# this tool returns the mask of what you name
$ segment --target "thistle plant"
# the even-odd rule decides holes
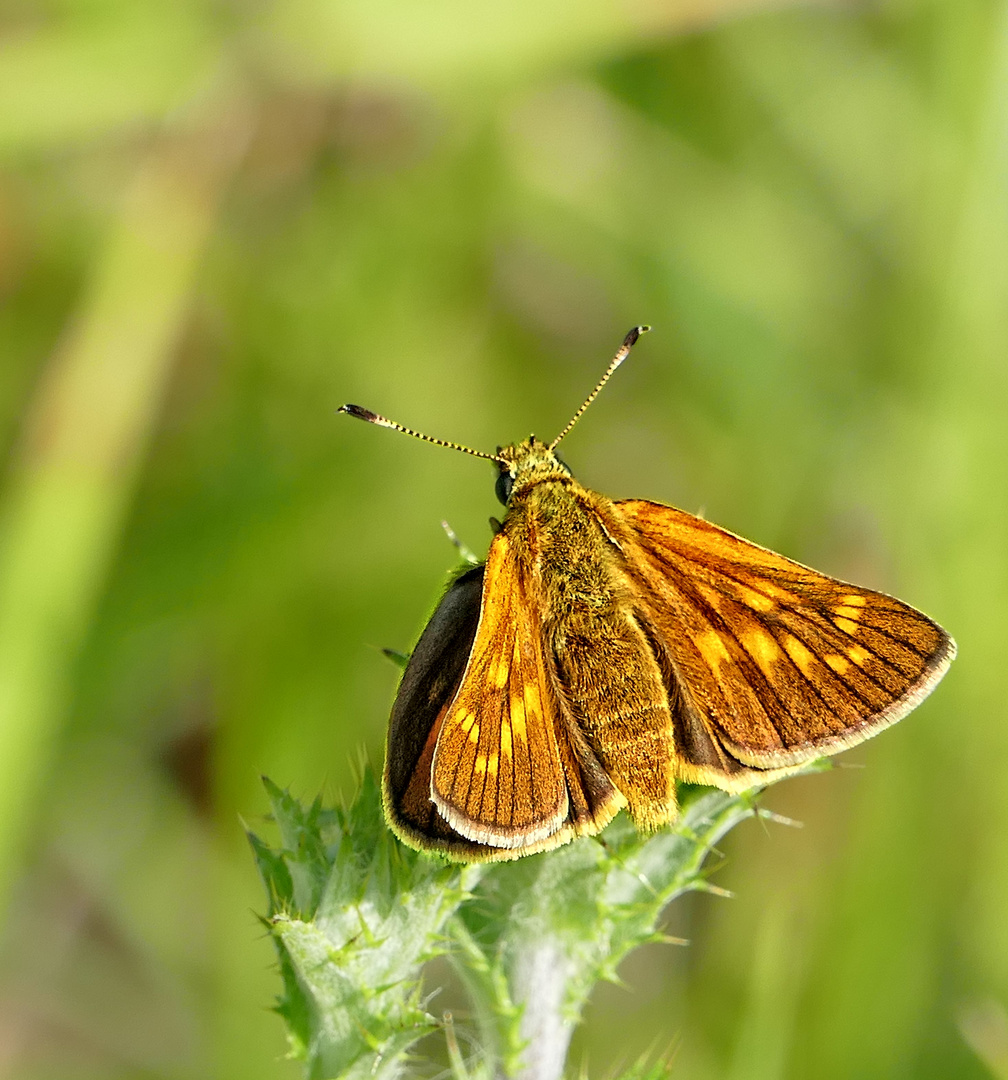
[[[285,1020],[292,1054],[305,1062],[307,1078],[393,1078],[432,1074],[436,1062],[459,1080],[556,1080],[563,1075],[568,1046],[594,985],[615,978],[619,963],[630,951],[646,943],[666,940],[657,927],[665,906],[686,891],[721,891],[709,881],[703,864],[719,838],[742,819],[762,813],[751,794],[733,795],[706,788],[681,788],[682,811],[674,827],[643,835],[622,814],[597,838],[583,838],[557,850],[506,863],[456,864],[404,847],[385,827],[378,782],[366,768],[356,797],[347,808],[324,809],[318,800],[306,807],[266,779],[265,783],[280,841],[272,846],[251,833],[250,840],[269,903],[264,921],[276,945],[283,988],[276,1007]],[[438,987],[425,978],[424,966],[437,957],[447,958],[467,993],[470,1031],[436,1009]],[[627,1076],[658,1075],[640,1068]]]

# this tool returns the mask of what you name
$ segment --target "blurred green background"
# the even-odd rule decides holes
[[[279,984],[255,911],[265,906],[241,828],[266,812],[260,772],[302,796],[350,794],[363,749],[377,763],[397,674],[378,649],[411,647],[455,560],[439,521],[483,551],[496,505],[489,466],[336,416],[345,400],[476,448],[560,431],[633,323],[656,326],[565,443],[564,454],[581,481],[609,495],[670,501],[830,573],[896,593],[945,623],[961,655],[937,693],[895,730],[843,757],[845,768],[778,786],[765,802],[806,827],[745,825],[728,838],[715,880],[737,898],[695,897],[676,906],[668,928],[693,944],[644,950],[623,967],[628,989],[600,989],[571,1059],[599,1076],[650,1048],[676,1048],[676,1075],[692,1078],[1008,1077],[1008,729],[1002,683],[1008,650],[1008,5],[1000,0],[916,0],[809,6],[741,0],[518,0],[486,6],[468,0],[8,0],[0,5],[0,897],[0,1077],[296,1077],[270,1004]]]

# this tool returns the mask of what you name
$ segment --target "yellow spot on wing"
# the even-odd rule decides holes
[[[852,606],[837,606],[834,610],[835,615],[848,619],[856,621],[860,616],[860,609]]]
[[[492,681],[495,687],[502,689],[507,685],[510,669],[506,660],[502,657],[498,662],[496,667],[492,672]]]
[[[849,635],[854,635],[858,629],[857,623],[847,618],[838,617],[833,620],[838,629]]]
[[[781,655],[780,648],[772,636],[761,628],[756,628],[747,632],[743,637],[743,643],[762,671],[768,675],[779,660]]]
[[[697,583],[697,588],[711,608],[716,611],[720,611],[720,605],[723,598],[722,594],[715,589],[703,583]]]
[[[850,664],[846,658],[835,654],[828,654],[824,656],[825,663],[839,675],[843,675],[849,670]]]
[[[849,648],[847,654],[853,662],[859,666],[863,665],[865,661],[870,655],[868,651],[856,645]]]
[[[760,592],[743,585],[739,586],[743,603],[749,607],[760,612],[766,612],[774,608],[775,604],[774,600]]]
[[[722,638],[716,631],[711,630],[703,633],[696,638],[695,643],[704,660],[717,676],[720,672],[720,664],[732,661]]]
[[[506,758],[512,757],[512,733],[511,724],[505,721],[502,726],[501,731],[501,755]]]
[[[526,727],[526,708],[522,698],[513,694],[510,700],[511,730],[515,742],[525,742],[527,738]],[[530,688],[526,686],[526,696]]]
[[[814,658],[812,654],[801,641],[792,635],[786,635],[783,643],[787,654],[806,678],[811,678],[812,674]]]
[[[456,723],[460,724],[463,734],[467,735],[475,722],[475,715],[471,712],[467,712],[456,715]]]
[[[794,598],[792,594],[764,579],[760,579],[760,590],[769,596],[781,602],[794,600]]]
[[[476,745],[479,740],[480,730],[480,726],[478,723],[474,723],[469,732],[469,741]]]
[[[852,607],[860,608],[866,606],[866,599],[864,596],[851,594],[842,597],[841,604]]]
[[[529,718],[534,724],[537,718],[543,717],[543,708],[538,686],[530,682],[524,685],[522,699],[522,710],[523,718]]]
[[[498,771],[499,758],[498,754],[495,753],[486,758],[486,770],[490,776],[495,777]]]
[[[487,769],[487,754],[480,753],[476,757],[474,764],[475,771],[479,773],[485,773]]]

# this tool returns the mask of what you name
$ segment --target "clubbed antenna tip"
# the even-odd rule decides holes
[[[487,454],[456,443],[436,438],[423,434],[357,405],[348,403],[341,406],[337,411],[379,426],[395,430],[427,442],[466,453],[479,458],[495,461],[501,463],[501,459],[496,455]]]
[[[358,405],[348,403],[340,406],[337,412],[346,414],[365,421],[383,426],[393,426],[389,421],[375,413]]]

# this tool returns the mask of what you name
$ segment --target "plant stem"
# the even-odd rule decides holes
[[[549,935],[538,940],[525,942],[518,950],[513,960],[511,982],[516,1003],[522,1006],[520,1031],[524,1044],[521,1069],[514,1080],[561,1080],[574,1024],[564,1017],[564,1001],[567,984],[573,965],[558,941]]]

